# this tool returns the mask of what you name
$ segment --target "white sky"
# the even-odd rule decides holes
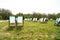
[[[45,14],[50,13],[56,13],[60,12],[60,0],[0,0],[0,8],[8,9],[11,10],[13,14],[20,13],[18,12],[27,13],[38,12],[43,13],[47,13]]]

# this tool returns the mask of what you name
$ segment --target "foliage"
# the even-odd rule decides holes
[[[35,12],[31,13],[33,14],[27,14],[19,13],[15,15],[17,16],[21,15],[19,16],[24,16],[24,20],[26,18],[38,18],[39,19],[43,17],[43,18],[46,17],[46,18],[55,20],[56,18],[60,17],[60,13],[56,14],[55,13],[46,15],[45,13],[43,14]]]
[[[0,19],[2,19],[2,16],[0,16]]]
[[[60,13],[56,14],[57,19],[59,16],[60,18]]]
[[[17,14],[15,15],[17,16],[23,16],[23,13],[19,13]]]
[[[2,19],[9,19],[9,16],[12,15],[11,11],[6,9],[0,9],[0,14],[2,17]]]
[[[29,14],[22,13],[20,12],[15,15],[16,16],[24,16],[24,20],[26,18],[38,18],[39,19],[43,17],[47,17],[49,19],[54,19],[54,20],[59,17],[60,17],[60,13],[54,14],[56,13],[52,13],[51,15],[51,13],[47,15],[47,14],[44,13],[44,14],[38,12],[34,12],[31,14],[27,13]],[[3,16],[1,17],[0,18],[5,19],[9,19],[9,16],[13,15],[11,11],[7,9],[2,9],[4,8],[1,9],[0,7],[0,16]]]

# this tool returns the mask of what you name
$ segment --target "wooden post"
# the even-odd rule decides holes
[[[17,18],[15,18],[15,22],[16,24],[15,28],[17,28]]]

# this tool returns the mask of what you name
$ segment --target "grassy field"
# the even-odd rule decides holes
[[[60,40],[59,37],[60,39],[60,27],[58,26],[54,26],[54,22],[56,21],[49,21],[46,23],[42,23],[38,21],[37,22],[29,21],[24,21],[24,25],[21,29],[20,27],[20,30],[14,29],[15,30],[11,30],[7,29],[9,28],[8,22],[6,21],[4,22],[0,22],[0,40]]]

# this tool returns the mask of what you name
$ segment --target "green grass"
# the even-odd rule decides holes
[[[29,21],[24,21],[24,25],[21,30],[15,30],[17,29],[11,30],[8,31],[7,29],[0,32],[0,40],[58,40],[60,36],[57,35],[60,35],[60,27],[56,26],[54,26],[54,22],[56,21],[49,21],[46,23],[42,23],[38,21],[37,22]],[[6,22],[2,23],[2,25],[0,22],[1,26],[0,27],[0,29],[6,26],[7,25],[8,25],[8,22]],[[7,26],[7,27],[8,27],[9,26]],[[7,36],[6,37],[6,35],[7,35]]]
[[[6,22],[0,22],[0,29],[5,26],[9,24]]]

